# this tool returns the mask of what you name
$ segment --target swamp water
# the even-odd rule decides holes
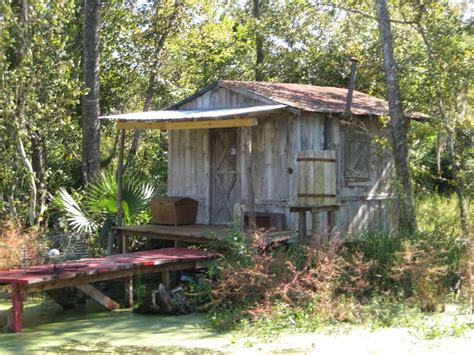
[[[86,306],[70,310],[62,310],[60,306],[44,300],[28,300],[23,317],[23,331],[17,334],[0,332],[0,354],[21,354],[29,352],[40,353],[76,353],[80,352],[97,353],[175,353],[181,349],[187,353],[217,353],[231,343],[231,334],[217,334],[204,328],[205,321],[204,315],[194,314],[183,316],[162,316],[134,314],[130,309],[126,309],[109,312],[92,302],[88,302]],[[0,310],[10,309],[10,301],[0,300]]]

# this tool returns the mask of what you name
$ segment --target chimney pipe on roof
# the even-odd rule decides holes
[[[344,113],[344,117],[349,118],[351,114],[351,109],[353,93],[355,85],[356,76],[356,72],[358,61],[357,59],[353,58],[351,58],[352,65],[351,68],[351,73],[350,80],[347,97],[346,108]]]

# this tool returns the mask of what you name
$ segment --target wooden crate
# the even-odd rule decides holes
[[[319,206],[336,205],[336,152],[333,150],[324,150],[320,151],[301,151],[297,157],[299,178],[298,187],[298,195],[297,204],[301,206]]]
[[[185,225],[194,224],[196,218],[198,205],[198,201],[190,198],[182,197],[155,197],[150,201],[150,205],[152,216],[152,221],[154,224],[173,225]]]

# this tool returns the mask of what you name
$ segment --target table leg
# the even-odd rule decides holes
[[[22,329],[22,321],[23,303],[21,295],[20,286],[17,284],[13,284],[12,301],[12,323],[11,327],[13,332],[20,332]]]
[[[307,235],[306,215],[306,211],[304,210],[300,210],[298,213],[298,220],[299,228],[298,233],[299,237],[299,241],[301,244],[305,244],[306,243]]]

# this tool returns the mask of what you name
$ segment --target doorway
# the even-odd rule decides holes
[[[234,204],[240,202],[240,173],[238,168],[239,164],[239,156],[238,133],[237,128],[229,128],[225,129],[210,129],[211,173],[210,189],[211,197],[211,210],[210,212],[212,224],[231,224],[233,220],[234,210]]]

